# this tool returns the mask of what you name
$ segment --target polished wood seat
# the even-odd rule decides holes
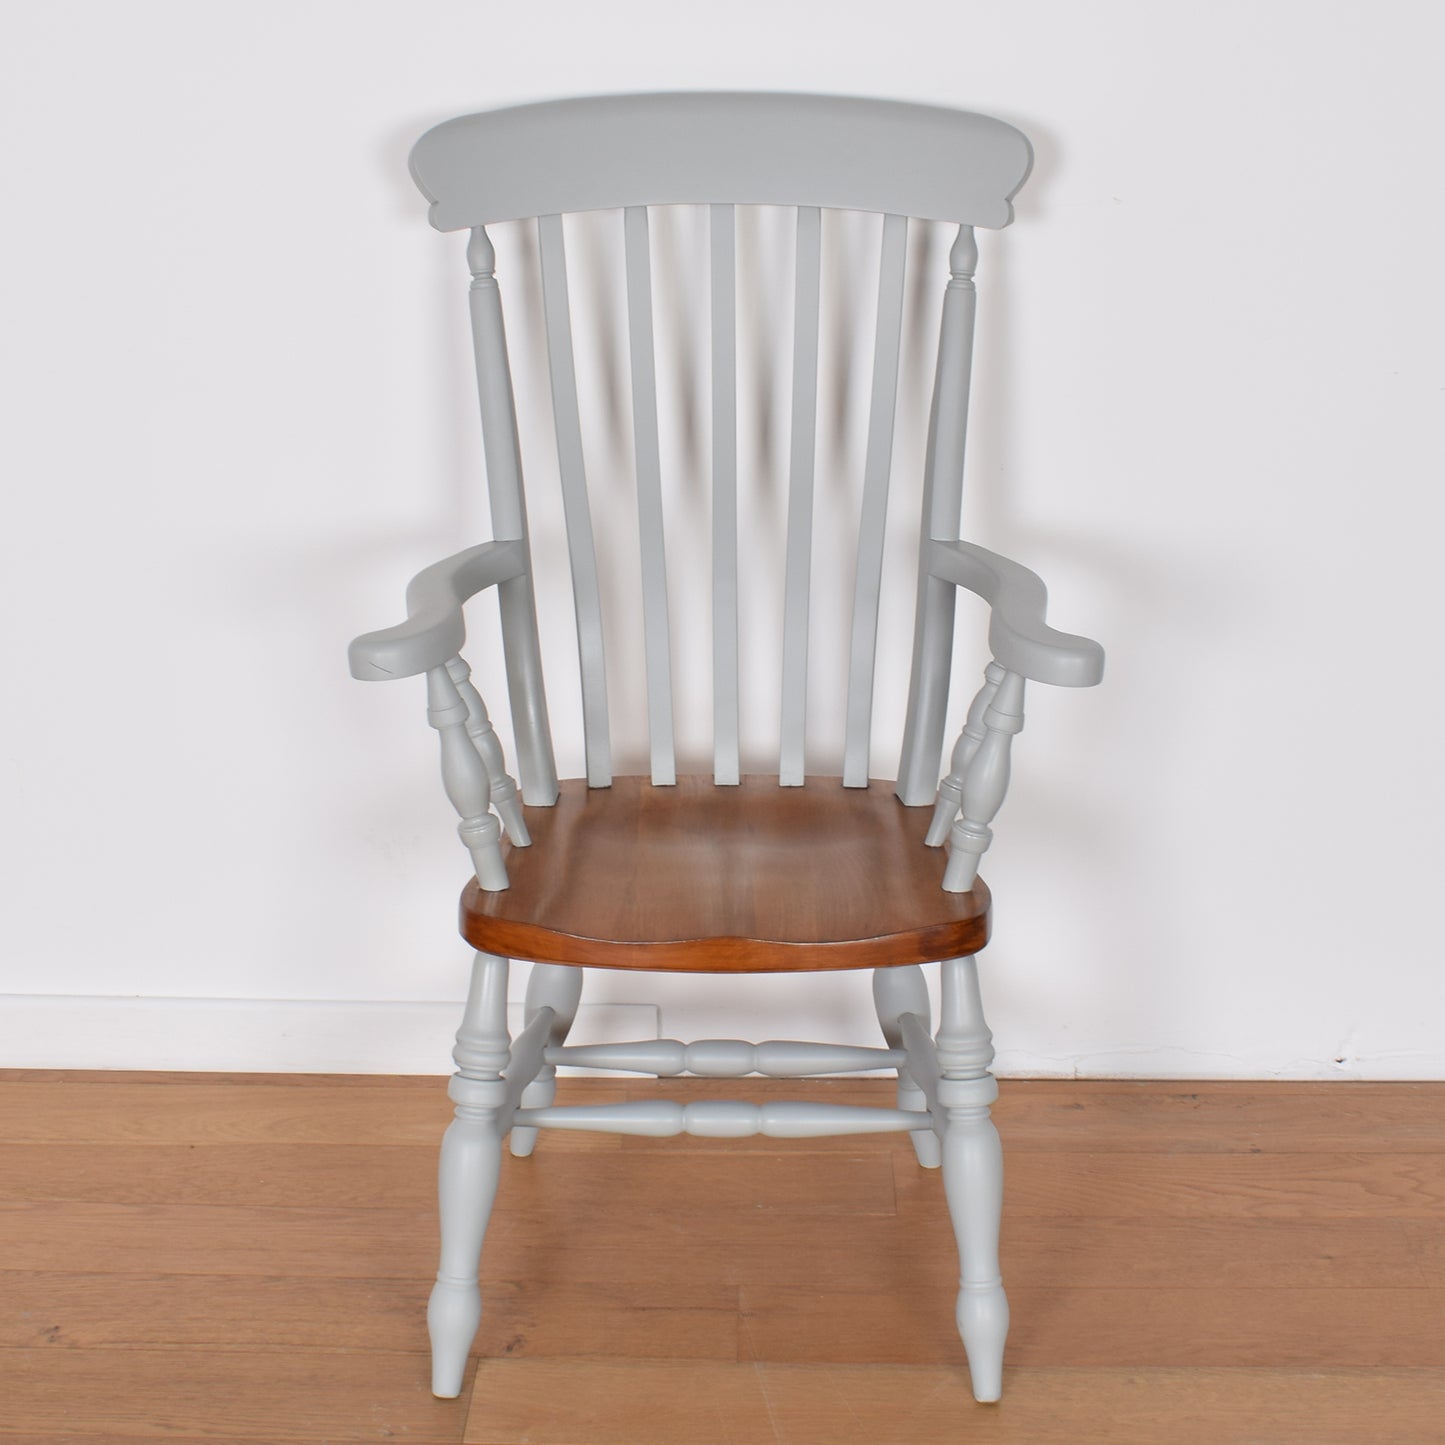
[[[606,967],[712,972],[809,971],[912,964],[976,953],[988,940],[991,895],[980,880],[966,893],[948,893],[941,886],[946,858],[923,842],[932,810],[901,805],[890,782],[845,789],[838,778],[809,778],[803,787],[779,788],[776,778],[744,777],[738,787],[716,787],[710,777],[682,776],[673,787],[656,787],[642,777],[617,777],[607,789],[588,789],[584,780],[563,781],[556,805],[524,809],[533,845],[506,851],[509,889],[486,893],[473,878],[462,895],[461,933],[477,949],[497,956]]]

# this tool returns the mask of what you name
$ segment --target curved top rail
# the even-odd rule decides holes
[[[850,209],[997,228],[1013,220],[1011,200],[1029,172],[1033,156],[1027,137],[1010,125],[989,116],[915,103],[806,94],[699,92],[602,96],[541,102],[467,115],[440,124],[423,135],[411,152],[412,177],[431,204],[430,223],[442,232],[560,212],[669,204],[758,204]]]

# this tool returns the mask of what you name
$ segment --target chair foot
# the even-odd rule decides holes
[[[432,1353],[432,1394],[444,1399],[456,1398],[461,1394],[470,1350],[481,1320],[482,1304],[478,1283],[438,1279],[431,1293],[426,1313]]]
[[[959,1292],[956,1310],[956,1320],[966,1354],[974,1396],[980,1403],[991,1403],[1000,1400],[1002,1388],[1002,1366],[1005,1342],[1009,1326],[1009,1309],[1006,1295],[1001,1283],[985,1286],[965,1285]]]

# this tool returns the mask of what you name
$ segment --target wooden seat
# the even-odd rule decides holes
[[[352,674],[373,681],[423,676],[446,789],[475,873],[462,898],[461,930],[476,951],[448,1094],[456,1104],[440,1165],[441,1261],[428,1309],[434,1393],[458,1395],[482,1311],[479,1259],[505,1150],[526,1158],[544,1130],[780,1137],[908,1132],[922,1167],[939,1168],[960,1259],[956,1322],[978,1400],[999,1398],[1009,1311],[999,1269],[1002,1151],[989,1111],[997,1092],[975,958],[989,936],[990,897],[977,872],[1005,794],[1028,681],[1083,688],[1101,680],[1102,649],[1046,625],[1044,584],[1029,570],[960,536],[979,228],[1006,227],[1032,158],[1027,139],[1008,123],[958,110],[841,97],[688,93],[552,101],[459,117],[431,129],[412,150],[412,171],[439,231],[462,231],[492,536],[417,573],[406,591],[406,620],[352,642]],[[713,1039],[569,1045],[586,966],[724,974],[870,967],[881,1044]],[[559,784],[543,669],[527,487],[493,230],[506,227],[541,307],[531,327],[545,362],[554,445],[540,466],[560,510],[576,629],[548,666],[576,670],[585,778]],[[687,365],[711,384],[711,416],[676,429],[709,441],[680,462],[662,449],[658,360],[653,311],[653,211],[694,206],[692,267],[707,336]],[[809,1102],[644,1098],[608,1105],[556,1105],[555,1074],[559,1066],[724,1078],[896,1070],[896,1109]],[[603,377],[605,454],[633,461],[591,486],[577,363],[607,365],[616,347],[576,347],[567,251],[578,211],[616,259],[629,375]],[[947,249],[947,266],[916,283],[941,295],[933,399],[921,467],[894,464],[899,385],[910,270]],[[816,488],[820,379],[847,375],[847,341],[863,334],[857,375],[872,377],[858,477]],[[757,251],[754,208],[778,209],[792,268],[791,315],[760,349],[751,324],[778,299],[739,305]],[[910,656],[908,636],[879,632],[912,602],[913,633],[895,783],[873,782],[875,659]],[[502,642],[485,687],[507,687],[516,782],[466,659],[464,603],[483,593],[497,598]],[[678,777],[673,661],[710,662],[712,773]],[[943,767],[959,595],[987,603],[990,659]],[[703,533],[684,566],[710,559],[711,605],[707,626],[675,636],[698,608],[674,611],[668,533],[685,524]],[[623,692],[645,704],[649,777],[613,777],[612,700]],[[791,369],[787,478],[772,477],[750,407]],[[847,672],[833,699],[842,745],[820,757],[809,719],[827,702],[809,648],[828,628]],[[773,619],[780,652],[767,666],[778,732],[758,743],[758,663],[743,646]],[[641,647],[608,658],[610,611],[641,580]],[[828,510],[830,560],[850,570],[851,602],[815,582],[814,512]],[[605,502],[612,518],[635,501],[636,549],[594,535],[592,508]],[[508,1031],[511,959],[530,960],[522,1031]],[[906,565],[885,564],[890,516],[912,513]],[[848,297],[855,324],[825,332],[823,298]],[[842,288],[821,278],[842,257],[867,258]],[[845,210],[862,248],[823,244]],[[945,245],[910,248],[910,228],[942,227]],[[671,248],[664,300],[677,302],[679,255]],[[937,1034],[924,964],[939,966]],[[857,480],[856,531],[842,501]],[[903,608],[880,610],[883,594],[903,591]]]
[[[524,810],[532,845],[505,850],[510,888],[487,893],[473,880],[462,893],[461,930],[469,944],[491,954],[550,962],[621,968],[731,973],[899,966],[976,953],[988,941],[989,893],[980,879],[966,894],[943,891],[944,855],[923,843],[932,810],[904,808],[886,782],[846,791],[837,778],[809,778],[802,788],[780,789],[773,778],[745,776],[736,788],[718,789],[710,777],[684,776],[665,789],[637,777],[615,778],[608,789],[588,789],[583,780],[563,781],[556,805]]]

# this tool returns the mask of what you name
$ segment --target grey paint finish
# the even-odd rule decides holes
[[[930,1081],[933,1070],[917,1069],[922,1082],[918,1082],[910,1071],[910,1061],[915,1069],[919,1063],[919,1042],[915,1039],[911,1046],[906,1031],[909,1019],[927,1051],[931,1007],[926,983],[920,964],[900,967],[874,969],[873,974],[873,994],[880,1027],[891,1050],[904,1053],[898,1064],[897,1105],[900,1110],[917,1111],[927,1106],[931,1111],[937,1101],[929,1098],[926,1086]],[[931,1128],[913,1132],[911,1138],[919,1163],[926,1168],[939,1168],[942,1161],[938,1135]]]
[[[479,226],[472,232],[466,252],[470,273],[469,306],[493,537],[519,540],[527,557],[527,520],[515,407],[499,285],[494,274],[495,254],[486,232]],[[509,698],[518,753],[518,767],[525,796],[532,804],[549,805],[557,799],[558,786],[542,672],[534,593],[529,566],[522,574],[499,584],[498,597]]]
[[[998,1095],[998,1087],[989,1069],[995,1056],[981,1001],[976,958],[970,957],[942,963],[940,1020],[935,1049],[940,1073],[934,1098],[943,1117],[942,1158],[945,1192],[958,1246],[960,1261],[960,1286],[956,1306],[956,1321],[968,1360],[975,1398],[986,1403],[1000,1399],[1003,1352],[1011,1316],[1000,1273],[999,1238],[1002,1208],[1003,1168],[1000,1138],[989,1112]]]
[[[431,203],[430,222],[442,231],[555,213],[663,204],[755,204],[860,210],[991,227],[1005,227],[1012,219],[1010,200],[1031,169],[1032,151],[1022,132],[992,117],[932,106],[821,95],[694,92],[603,96],[545,102],[459,117],[429,130],[413,148],[410,167],[417,185]]]
[[[924,841],[931,847],[943,846],[962,801],[962,792],[972,760],[985,736],[984,718],[1006,674],[1004,668],[995,662],[990,662],[985,669],[985,681],[972,701],[963,727],[953,749],[948,775],[940,782],[934,814]]]
[[[883,219],[872,387],[859,533],[849,669],[844,768],[844,786],[866,787],[870,776],[870,743],[878,619],[889,486],[891,469],[903,303],[908,218],[891,214]]]
[[[994,658],[1006,668],[1032,680],[1063,686],[1093,686],[1102,680],[1104,659],[1102,646],[1090,639],[1056,631],[1045,624],[1046,590],[1043,581],[1027,567],[964,541],[933,541],[926,549],[925,567],[929,575],[960,586],[983,598],[991,607],[989,641]]]
[[[975,312],[974,272],[978,255],[972,229],[962,225],[949,255],[950,279],[945,287],[926,455],[920,548],[925,553],[932,538],[957,537],[959,529]],[[896,794],[907,805],[924,805],[932,799],[940,767],[954,626],[955,596],[949,587],[920,567],[910,688]]]
[[[520,1069],[513,1078],[515,1062],[508,1067],[509,1078],[514,1086],[521,1085],[518,1101],[521,1108],[548,1108],[554,1101],[556,1090],[556,1067],[548,1055],[562,1051],[579,1005],[584,978],[583,969],[535,962],[529,978],[525,1006],[525,1028],[531,1028],[544,1011],[550,1015],[542,1058],[531,1078],[523,1078]],[[514,1126],[509,1137],[510,1152],[516,1157],[528,1157],[534,1149],[538,1130]]]
[[[446,670],[467,710],[466,730],[487,771],[490,782],[491,803],[514,846],[527,847],[531,842],[514,779],[507,773],[502,749],[483,701],[471,680],[470,667],[459,654],[446,664]]]
[[[611,759],[601,607],[578,407],[562,215],[552,214],[538,217],[545,324],[565,522],[569,547],[577,629],[588,781],[591,786],[607,786],[611,779]]]
[[[672,785],[675,779],[669,620],[654,352],[648,221],[646,207],[633,207],[625,211],[625,250],[640,549],[642,580],[648,712],[651,746],[651,774],[653,785]]]
[[[429,1305],[434,1394],[458,1395],[483,1306],[478,1281],[481,1248],[498,1183],[504,1139],[520,1158],[532,1154],[540,1129],[664,1136],[803,1138],[885,1132],[909,1132],[924,1167],[942,1167],[945,1193],[958,1240],[961,1282],[955,1311],[977,1399],[997,1400],[1009,1309],[999,1274],[998,1240],[1002,1193],[1002,1158],[997,1131],[988,1117],[998,1089],[988,1069],[994,1057],[973,958],[943,961],[941,1017],[936,1042],[929,1034],[927,989],[918,965],[874,972],[874,993],[887,1048],[873,1049],[781,1040],[755,1045],[739,1040],[647,1040],[629,1045],[564,1046],[578,1002],[583,970],[534,964],[523,1032],[511,1040],[506,1027],[507,960],[478,953],[454,1056],[458,1068],[447,1091],[458,1108],[443,1143],[440,1177],[442,1249],[440,1267]],[[899,1103],[896,1109],[786,1100],[757,1104],[717,1098],[682,1103],[659,1098],[580,1107],[553,1105],[555,1067],[562,1063],[631,1072],[734,1078],[757,1072],[778,1078],[890,1065],[899,1069]]]
[[[472,721],[470,710],[459,692],[448,667],[440,666],[427,671],[428,723],[439,732],[443,788],[461,818],[457,832],[470,852],[479,885],[489,891],[503,891],[509,886],[500,847],[501,823],[491,811],[493,800],[492,782],[485,756],[479,752],[469,729]]]
[[[711,348],[713,421],[712,449],[714,756],[714,780],[719,785],[737,785],[740,777],[739,732],[737,426],[735,210],[730,204],[710,207]]]
[[[588,1045],[549,1049],[546,1054],[547,1063],[642,1073],[665,1078],[689,1073],[700,1077],[739,1078],[754,1073],[770,1077],[806,1077],[821,1074],[870,1071],[880,1067],[899,1066],[906,1061],[897,1047],[883,1049],[812,1042],[773,1040],[758,1044],[736,1039],[712,1039],[689,1042],[667,1038],[628,1043]]]
[[[827,97],[694,94],[555,102],[460,118],[428,133],[413,151],[413,167],[439,229],[469,228],[470,303],[495,541],[460,553],[418,575],[407,592],[407,621],[353,643],[352,672],[370,680],[426,673],[430,721],[439,733],[444,784],[483,888],[506,888],[500,832],[525,846],[527,826],[486,709],[461,658],[464,601],[485,588],[497,588],[523,787],[529,803],[552,804],[558,792],[542,678],[514,401],[488,221],[536,217],[541,241],[544,316],[577,623],[589,783],[605,787],[611,772],[599,589],[576,391],[562,213],[623,208],[653,781],[671,782],[673,763],[670,644],[646,207],[666,203],[710,203],[711,278],[714,768],[719,785],[738,781],[738,508],[736,203],[793,207],[798,229],[779,783],[803,781],[819,343],[819,207],[858,208],[883,215],[874,364],[852,620],[844,781],[866,783],[909,215],[958,223],[944,298],[924,481],[914,656],[897,793],[908,804],[937,803],[927,842],[950,845],[944,888],[969,888],[1007,787],[1012,739],[1022,726],[1025,679],[1087,687],[1103,675],[1099,645],[1047,626],[1043,583],[1029,570],[959,538],[975,305],[973,227],[1008,224],[1010,198],[1029,170],[1028,142],[1001,121],[936,108]],[[458,1107],[441,1159],[442,1266],[430,1308],[436,1393],[457,1394],[481,1310],[476,1268],[505,1138],[525,1157],[542,1127],[718,1137],[909,1131],[922,1164],[941,1168],[962,1262],[957,1318],[979,1399],[997,1399],[1008,1308],[997,1269],[1003,1163],[988,1109],[996,1094],[974,959],[944,961],[939,1036],[929,1037],[928,994],[917,966],[876,972],[875,996],[884,1050],[786,1041],[676,1040],[567,1048],[582,971],[535,965],[522,1035],[507,1039],[506,961],[478,954],[450,1092]],[[576,1110],[553,1105],[555,1067],[562,1063],[715,1077],[897,1067],[898,1109],[870,1110],[796,1102],[648,1101]],[[941,785],[939,778],[957,591],[972,590],[991,607],[989,669]]]
[[[910,805],[931,803],[937,790],[957,586],[976,591],[994,606],[990,642],[1007,666],[1025,676],[1079,686],[1098,679],[1102,655],[1097,646],[1044,625],[1042,584],[1023,568],[957,540],[975,309],[973,224],[1002,224],[1030,163],[1027,143],[1011,126],[960,111],[831,97],[692,94],[552,102],[459,118],[428,133],[416,147],[414,169],[440,223],[447,206],[529,185],[557,188],[539,222],[549,363],[576,610],[589,783],[604,787],[611,777],[607,687],[598,575],[578,414],[562,212],[602,204],[627,203],[624,222],[652,774],[662,784],[674,776],[669,620],[657,425],[646,204],[664,200],[710,199],[712,264],[714,774],[724,785],[738,778],[738,477],[734,197],[794,202],[798,228],[779,782],[797,785],[806,771],[807,685],[818,373],[819,210],[798,200],[817,194],[835,204],[865,204],[862,193],[808,189],[841,164],[876,205],[916,184],[911,203],[884,216],[873,380],[850,647],[844,777],[851,786],[867,783],[878,597],[892,443],[907,208],[916,215],[964,216],[950,258],[930,425],[914,655],[897,792]],[[520,569],[499,582],[522,787],[532,803],[555,799],[556,783],[541,675],[512,398],[491,248],[479,219],[512,212],[488,204],[470,214],[473,322],[496,535],[521,543]],[[459,611],[444,597],[439,612],[403,623],[403,635],[426,633],[427,646],[384,658],[377,636],[361,647],[362,676],[404,675],[456,654],[462,637]],[[764,191],[730,183],[731,167],[764,177]]]
[[[981,857],[991,844],[993,832],[989,825],[1003,803],[1010,777],[1012,740],[1024,727],[1023,704],[1025,680],[1020,674],[1005,671],[983,712],[983,734],[963,774],[959,814],[950,831],[950,853],[943,881],[945,891],[966,892],[974,885]]]
[[[809,612],[813,527],[819,327],[821,218],[818,209],[804,207],[797,211],[792,410],[783,633],[779,782],[783,787],[804,785]]]
[[[477,592],[523,574],[526,569],[525,551],[518,542],[486,542],[432,565],[414,577],[406,589],[407,620],[393,627],[362,635],[349,644],[349,662],[352,675],[361,680],[388,680],[422,673],[446,663],[460,651],[466,637],[461,605]]]
[[[440,1398],[455,1398],[461,1392],[469,1350],[481,1318],[482,1304],[478,1280],[481,1250],[500,1176],[502,1140],[510,1121],[507,1115],[508,1086],[503,1074],[511,1055],[506,1016],[509,960],[476,953],[468,999],[453,1055],[457,1068],[447,1092],[456,1106],[455,1118],[444,1135],[439,1175],[441,1254],[437,1278],[429,1300],[427,1316],[432,1352],[432,1390]]]

